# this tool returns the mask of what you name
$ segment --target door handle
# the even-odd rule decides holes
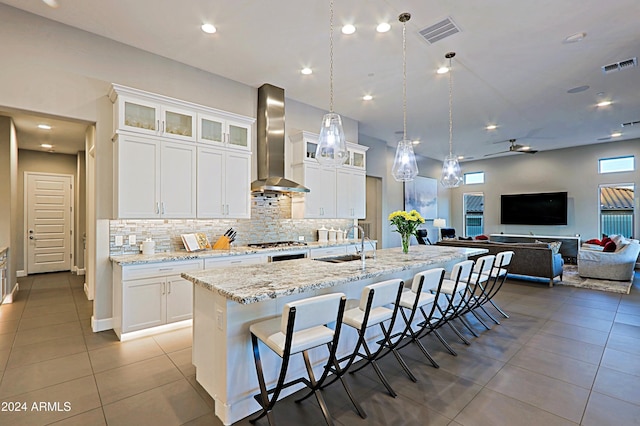
[[[31,236],[30,234],[29,239],[34,240],[35,240],[35,238],[32,234]]]

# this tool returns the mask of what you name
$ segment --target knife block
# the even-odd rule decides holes
[[[226,236],[222,236],[214,243],[213,248],[215,250],[229,250],[230,248],[230,241],[228,237]]]

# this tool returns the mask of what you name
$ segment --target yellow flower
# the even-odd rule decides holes
[[[419,225],[425,222],[425,219],[416,210],[412,210],[409,212],[399,210],[391,213],[388,218],[392,225],[395,225],[396,229],[394,231],[402,234],[403,235],[411,235],[415,234],[417,229]]]

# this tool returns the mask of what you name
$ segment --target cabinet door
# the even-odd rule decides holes
[[[196,116],[195,112],[173,107],[174,106],[163,106],[162,111],[162,119],[160,133],[164,136],[184,140],[195,141],[196,131]]]
[[[178,276],[172,276],[166,278],[166,322],[169,323],[189,319],[192,317],[193,303],[193,283]]]
[[[336,169],[324,168],[314,165],[305,165],[305,180],[304,184],[309,188],[310,192],[305,195],[305,217],[310,218],[336,218]]]
[[[365,173],[352,172],[350,185],[353,208],[353,217],[359,219],[366,219],[366,177]]]
[[[354,218],[354,208],[353,210],[354,202],[353,197],[357,195],[352,192],[351,183],[352,185],[352,174],[349,170],[342,168],[337,170],[336,201],[337,217],[342,218]]]
[[[123,310],[122,314],[123,332],[128,332],[165,324],[166,300],[165,294],[166,290],[165,277],[159,277],[157,278],[151,278],[127,281],[123,282]]]
[[[115,169],[117,218],[156,218],[160,216],[160,142],[156,140],[138,137],[120,135],[116,145],[117,153],[117,164]]]
[[[203,148],[198,148],[197,155],[197,218],[220,218],[224,217],[225,210],[225,204],[224,195],[225,191],[224,170],[225,152],[219,150]]]
[[[238,152],[226,152],[226,158],[225,175],[226,217],[231,218],[250,218],[251,214],[251,197],[250,193],[251,185],[250,179],[251,173],[251,155]]]
[[[223,146],[225,142],[225,122],[221,118],[210,115],[202,114],[198,114],[198,141],[200,142],[214,144],[219,146]]]
[[[184,144],[169,142],[163,142],[161,146],[161,216],[167,218],[196,218],[196,147],[188,144]]]
[[[233,121],[227,121],[227,143],[229,147],[233,148],[237,148],[245,150],[250,150],[251,132],[251,125],[239,122]]]
[[[118,128],[151,135],[155,135],[159,132],[160,124],[160,108],[159,104],[151,102],[128,97],[124,96],[120,96],[118,100],[119,104],[118,123]]]

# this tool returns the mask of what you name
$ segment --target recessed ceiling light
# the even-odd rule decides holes
[[[39,123],[38,128],[46,130],[51,130],[52,127],[50,125],[46,124],[40,124]]]
[[[380,33],[384,33],[389,31],[391,27],[389,23],[385,22],[383,22],[377,25],[379,26],[376,27],[376,31]]]
[[[459,160],[463,160],[465,157],[462,155],[460,155],[456,158]]]
[[[206,23],[201,26],[202,31],[206,33],[211,34],[216,33],[217,29],[216,28],[213,24],[207,23]]]
[[[529,146],[521,146],[519,149],[522,151],[527,151],[531,149],[531,147]]]
[[[611,137],[618,137],[622,136],[622,133],[620,132],[615,132],[611,134]]]
[[[311,68],[305,67],[306,68],[302,68],[300,72],[304,75],[309,75],[313,72]]]
[[[42,0],[46,5],[52,8],[58,8],[59,6],[57,0]]]
[[[437,72],[436,70],[437,74],[445,74],[449,72],[449,68],[447,66],[443,66],[439,68],[438,67]]]
[[[574,43],[582,41],[586,36],[587,34],[584,32],[580,32],[569,36],[564,39],[563,43]]]
[[[342,33],[348,35],[352,34],[356,32],[356,29],[354,25],[350,24],[347,24],[342,27]]]
[[[362,100],[369,101],[373,99],[372,95],[365,95],[361,98],[364,99]]]
[[[606,100],[608,101],[602,101],[596,104],[596,106],[601,107],[603,107],[608,106],[612,104],[612,101]]]
[[[43,148],[48,149],[53,148],[53,145],[49,144],[45,144],[47,143],[39,145]]]
[[[488,125],[484,128],[487,130],[493,130],[497,129],[498,126],[494,124],[490,124],[492,125]]]
[[[413,140],[412,143],[413,145],[417,145],[420,144],[420,140]]]

